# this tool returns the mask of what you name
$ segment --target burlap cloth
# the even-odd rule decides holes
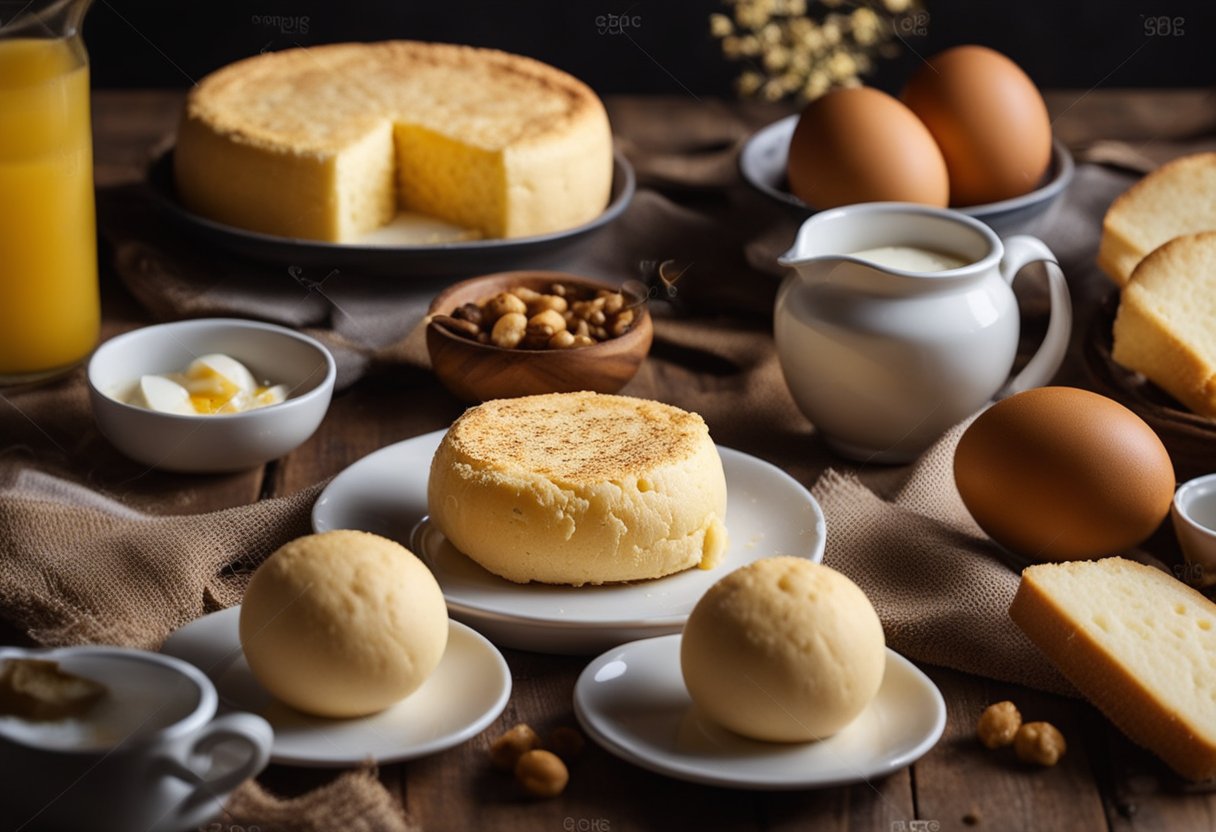
[[[676,260],[684,271],[673,303],[656,305],[656,341],[646,370],[628,390],[702,412],[718,442],[766,457],[814,489],[829,524],[826,561],[855,579],[876,604],[891,646],[913,659],[1060,693],[1070,688],[1010,623],[1006,611],[1019,578],[968,518],[953,486],[950,463],[957,427],[911,467],[854,469],[831,455],[796,409],[782,381],[771,338],[771,305],[781,274],[774,258],[791,243],[798,221],[742,184],[735,169],[736,148],[754,129],[782,114],[773,108],[680,100],[619,99],[609,104],[617,139],[638,170],[640,190],[627,213],[564,265],[571,270],[622,280],[639,276],[642,261]],[[238,602],[249,574],[275,546],[307,530],[309,509],[321,484],[287,497],[204,515],[175,514],[172,487],[187,489],[181,478],[141,479],[97,434],[89,415],[82,374],[37,390],[7,392],[0,403],[0,614],[25,637],[42,644],[109,642],[155,648],[171,630],[200,615]],[[417,325],[438,282],[321,275],[248,263],[202,246],[164,222],[136,186],[101,192],[99,218],[113,272],[153,320],[220,314],[263,318],[307,330],[327,341],[337,354],[343,388],[386,368],[425,395],[441,395],[429,375]],[[1074,184],[1052,210],[1023,230],[1042,237],[1058,255],[1070,282],[1077,319],[1073,348],[1059,380],[1088,386],[1082,347],[1086,319],[1113,289],[1093,265],[1099,221],[1108,203],[1135,178],[1111,167],[1081,163]],[[356,774],[286,805],[249,783],[229,803],[232,820],[269,829],[395,828],[389,824],[333,825],[331,812],[401,819],[400,809],[375,779]],[[1033,313],[1037,300],[1033,285],[1024,293]]]

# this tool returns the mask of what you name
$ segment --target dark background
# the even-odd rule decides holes
[[[347,40],[410,38],[491,46],[530,55],[572,72],[602,93],[629,92],[728,94],[739,67],[721,57],[718,42],[708,34],[708,15],[725,9],[718,0],[616,0],[485,2],[450,0],[414,2],[239,0],[95,0],[84,27],[97,87],[184,87],[221,65],[261,51]],[[1210,0],[1175,2],[1103,2],[1099,0],[927,0],[902,58],[886,63],[872,82],[889,90],[899,86],[918,57],[958,43],[982,43],[1007,53],[1042,87],[1201,86],[1216,84],[1216,4]],[[632,25],[621,34],[601,33],[603,15],[628,13]],[[25,5],[17,0],[0,0],[0,20],[5,7]],[[822,17],[825,7],[812,1],[811,14]],[[858,3],[843,2],[840,9],[847,12]]]

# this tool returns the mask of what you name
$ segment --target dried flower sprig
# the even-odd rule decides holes
[[[848,4],[840,0],[749,0],[723,0],[730,12],[710,15],[710,33],[720,40],[724,56],[745,65],[735,84],[740,95],[774,101],[795,97],[807,102],[838,86],[859,85],[861,76],[874,70],[877,59],[894,57],[899,51],[899,41],[911,35],[923,35],[927,29],[928,15],[918,0],[873,0]],[[814,19],[809,6],[822,7],[821,19]]]

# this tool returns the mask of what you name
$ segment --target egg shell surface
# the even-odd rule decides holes
[[[866,87],[836,89],[811,102],[802,112],[790,143],[787,171],[791,191],[809,205],[819,210],[868,201],[904,201],[944,207],[950,194],[945,160],[925,125],[904,105],[886,93]]]
[[[1001,53],[983,46],[967,45],[949,49],[930,58],[909,80],[901,99],[926,126],[940,148],[948,170],[950,206],[968,206],[996,202],[1029,193],[1039,185],[1050,164],[1052,148],[1051,123],[1045,103],[1035,84],[1018,65]]]
[[[1148,537],[1167,515],[1176,482],[1171,459],[1158,436],[1142,419],[1121,404],[1093,392],[1067,387],[1044,387],[1022,392],[996,403],[975,419],[960,439],[954,458],[954,474],[960,497],[979,526],[998,543],[1018,555],[1036,561],[1060,561],[1098,558],[1126,551]]]

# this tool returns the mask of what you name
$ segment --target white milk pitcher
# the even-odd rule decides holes
[[[1021,235],[1001,240],[988,226],[959,212],[906,203],[865,203],[817,213],[802,224],[793,246],[778,262],[797,270],[786,278],[776,298],[774,329],[780,363],[795,402],[837,452],[862,461],[903,462],[914,458],[949,428],[992,399],[1048,383],[1064,358],[1071,329],[1071,305],[1066,282],[1052,252],[1037,238]],[[1022,267],[1037,260],[1046,263],[1051,303],[1050,321],[1044,341],[1025,368],[1010,380],[1020,329],[1019,311],[1010,283]]]

